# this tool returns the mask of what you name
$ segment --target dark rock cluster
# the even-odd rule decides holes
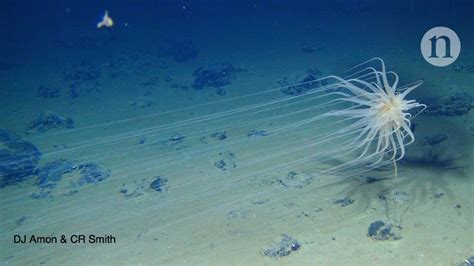
[[[265,247],[261,253],[261,254],[268,257],[276,259],[279,258],[287,256],[301,248],[301,245],[298,240],[297,240],[290,236],[286,234],[284,234],[278,239],[280,240],[275,241],[275,240],[270,243],[266,249]]]
[[[421,98],[419,102],[426,104],[427,106],[426,110],[422,114],[430,116],[457,116],[464,115],[468,113],[472,107],[472,102],[473,100],[471,95],[465,92],[463,93],[457,93],[452,96],[443,99],[432,97]]]
[[[247,134],[247,137],[261,137],[270,135],[270,133],[268,131],[264,130],[260,130],[252,129],[254,130],[250,130]]]
[[[225,131],[219,131],[221,132],[216,132],[211,134],[212,137],[218,140],[223,140],[227,138],[227,135]]]
[[[71,160],[61,159],[45,164],[38,172],[38,180],[36,184],[39,188],[39,191],[33,194],[32,197],[37,199],[51,197],[51,194],[66,174],[77,174],[74,179],[69,181],[65,195],[68,195],[76,193],[78,188],[88,184],[95,184],[104,180],[110,175],[110,171],[104,170],[97,164],[92,162],[81,163]]]
[[[158,176],[154,176],[150,184],[148,178],[143,178],[140,180],[136,180],[131,184],[128,185],[123,183],[121,189],[120,187],[120,192],[128,199],[137,197],[142,196],[148,191],[157,192],[161,192],[166,190],[166,186],[168,179],[164,177]]]
[[[25,180],[36,173],[39,161],[42,153],[31,143],[20,138],[14,133],[4,129],[0,129],[0,188],[10,185],[13,185]]]
[[[67,70],[63,73],[63,77],[64,81],[69,82],[70,91],[70,95],[72,98],[76,98],[80,96],[84,92],[99,91],[99,80],[101,76],[101,71],[93,65],[84,62],[79,64],[72,67],[71,69]]]
[[[334,200],[334,204],[335,204],[339,205],[343,207],[353,204],[354,200],[348,197],[343,197],[345,198],[341,198]]]
[[[231,170],[237,167],[236,162],[235,163],[236,158],[235,154],[232,152],[222,152],[218,155],[222,158],[214,163],[214,165],[219,169],[223,171],[230,170]]]
[[[120,189],[120,193],[121,193],[128,199],[137,197],[141,196],[145,193],[147,188],[146,183],[146,179],[144,178],[140,180],[136,180],[131,184],[128,185],[124,183]]]
[[[67,117],[62,117],[53,113],[43,112],[35,119],[29,124],[26,130],[26,133],[42,133],[51,130],[55,129],[68,128],[74,128],[74,122],[71,118]]]
[[[218,88],[230,84],[232,79],[234,79],[236,73],[244,71],[242,68],[234,66],[230,64],[223,64],[216,64],[205,67],[198,68],[194,73],[195,78],[192,87],[197,90],[213,87]]]
[[[157,176],[155,177],[154,177],[152,182],[151,182],[149,187],[153,190],[156,191],[160,192],[165,188],[163,188],[167,182],[168,181],[167,178],[159,177],[161,176]]]
[[[321,75],[320,71],[316,69],[310,69],[302,76],[295,77],[291,78],[285,76],[277,81],[277,83],[280,87],[281,92],[285,94],[294,96],[301,95],[306,93],[312,89],[319,87],[321,83],[318,79]]]
[[[283,187],[288,188],[295,188],[300,189],[307,185],[309,185],[312,181],[313,180],[313,176],[305,174],[300,174],[294,171],[290,171],[287,175],[281,178],[276,179]]]

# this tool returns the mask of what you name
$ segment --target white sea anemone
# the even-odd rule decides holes
[[[415,138],[411,128],[411,120],[412,116],[409,111],[415,108],[426,108],[426,105],[414,101],[405,99],[409,93],[422,84],[422,80],[403,87],[397,88],[399,79],[397,73],[390,71],[386,71],[384,61],[379,58],[374,58],[355,67],[349,71],[361,69],[350,76],[358,74],[358,78],[351,78],[343,79],[332,75],[337,81],[334,85],[335,92],[339,97],[336,101],[352,103],[353,107],[340,110],[331,111],[326,115],[346,117],[354,123],[339,130],[336,134],[348,134],[352,132],[359,132],[351,144],[353,150],[360,150],[359,158],[371,159],[377,163],[381,161],[386,154],[391,154],[390,160],[396,161],[404,157],[406,146],[414,142]],[[377,70],[371,66],[360,69],[369,62],[380,61],[381,70]],[[389,75],[393,76],[393,82],[389,84]]]

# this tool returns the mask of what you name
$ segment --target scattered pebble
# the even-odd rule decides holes
[[[15,220],[15,226],[18,226],[16,227],[20,226],[25,223],[28,217],[27,216],[23,216]]]
[[[232,210],[228,212],[227,216],[229,220],[241,219],[245,219],[249,217],[252,213],[250,210],[246,210],[246,209],[239,208],[239,209]]]
[[[263,255],[275,259],[287,256],[301,248],[301,245],[298,240],[297,240],[290,236],[286,234],[284,234],[279,238],[280,239],[275,241],[275,240],[271,242],[267,248],[263,249],[262,254]]]
[[[258,130],[252,129],[254,130],[251,130],[247,133],[247,137],[258,137],[267,136],[271,134],[265,130]]]
[[[218,140],[223,140],[227,138],[226,132],[224,131],[220,131],[222,132],[216,132],[211,135],[212,137],[217,139]]]
[[[294,171],[290,171],[285,177],[278,179],[277,180],[280,184],[286,188],[295,188],[300,189],[307,185],[309,185],[312,181],[313,180],[313,176],[305,174],[298,174],[298,173]]]
[[[236,157],[234,153],[232,152],[222,152],[218,154],[220,155],[222,159],[219,160],[214,163],[215,166],[219,169],[223,171],[231,170],[235,168],[237,166],[235,162]]]
[[[354,200],[350,199],[352,198],[346,197],[344,198],[337,199],[334,201],[334,205],[335,204],[339,205],[343,207],[353,204]]]

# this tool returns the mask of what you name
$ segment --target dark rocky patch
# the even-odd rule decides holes
[[[275,259],[287,256],[301,248],[301,245],[298,240],[297,240],[290,236],[286,234],[284,234],[278,239],[280,240],[272,241],[268,246],[268,247],[263,249],[261,253],[263,255]]]
[[[127,199],[134,198],[145,195],[146,192],[161,192],[166,190],[166,184],[168,181],[168,179],[160,176],[154,176],[151,182],[147,178],[143,178],[140,180],[136,180],[130,184],[123,184],[119,191],[119,192],[123,194]]]
[[[198,55],[198,51],[193,42],[189,41],[190,40],[187,40],[183,41],[178,41],[173,43],[170,47],[166,49],[165,54],[173,57],[175,61],[181,63],[189,61],[196,58]]]
[[[409,202],[411,197],[410,198],[410,194],[404,191],[395,191],[392,195],[392,201],[397,204],[403,204]]]
[[[211,136],[216,139],[219,140],[223,140],[227,138],[226,132],[224,131],[220,131],[222,132],[218,132],[212,133],[212,135]]]
[[[148,139],[144,136],[140,137],[140,138],[138,142],[140,144],[145,144],[147,140]]]
[[[244,209],[240,208],[238,209],[232,210],[228,212],[227,216],[229,220],[242,219],[240,220],[248,218],[251,214],[252,212],[249,210]]]
[[[91,162],[81,163],[71,160],[61,159],[45,164],[38,172],[38,180],[36,184],[39,188],[39,191],[33,194],[32,197],[38,199],[49,197],[53,197],[51,194],[58,184],[67,174],[72,176],[72,180],[69,180],[69,185],[65,187],[66,189],[63,195],[71,195],[77,193],[79,188],[88,184],[95,184],[104,180],[110,175],[110,171],[104,171],[98,164]]]
[[[82,186],[88,184],[95,184],[106,179],[110,174],[110,173],[111,172],[102,170],[102,168],[97,164],[92,162],[88,162],[86,163],[82,163],[77,166],[77,168],[80,172],[81,176],[81,178],[77,180],[75,184],[79,186]]]
[[[218,88],[230,84],[232,79],[234,79],[236,73],[244,71],[245,69],[234,66],[230,64],[223,64],[216,64],[205,67],[198,68],[194,73],[195,78],[192,87],[197,90],[206,89],[204,88],[213,87]]]
[[[286,188],[293,188],[300,189],[307,185],[308,185],[312,182],[313,178],[313,176],[304,174],[298,174],[298,173],[294,171],[290,171],[285,177],[278,179],[277,180],[280,184]]]
[[[426,142],[427,144],[433,146],[431,145],[436,145],[441,143],[442,142],[446,141],[448,138],[449,137],[445,134],[441,133],[441,134],[432,135],[430,136],[426,136],[423,138]]]
[[[57,185],[58,182],[62,179],[63,175],[71,172],[77,169],[76,163],[71,160],[61,159],[56,161],[50,162],[44,165],[40,170],[38,174],[38,180],[36,184],[40,187],[41,192],[36,194],[36,197],[44,197],[48,196],[51,192]]]
[[[74,123],[72,119],[68,117],[62,117],[53,113],[43,112],[34,120],[29,124],[27,128],[26,133],[42,133],[51,130],[55,129],[70,128],[74,128]]]
[[[263,200],[258,200],[252,201],[252,204],[257,205],[261,205],[265,204],[269,202],[269,199],[261,199]]]
[[[168,180],[165,178],[159,177],[161,176],[156,176],[149,186],[152,190],[160,192],[164,189],[163,187],[167,182]]]
[[[380,178],[372,176],[367,176],[366,179],[366,183],[369,184],[381,181],[386,179],[388,178]]]
[[[63,81],[69,82],[70,94],[71,98],[76,98],[80,96],[83,92],[100,91],[99,88],[100,86],[98,81],[101,77],[101,73],[99,69],[93,65],[83,62],[82,63],[75,65],[70,69],[63,72]]]
[[[17,227],[22,225],[26,222],[28,217],[27,216],[23,216],[15,220],[15,226]]]
[[[46,99],[58,97],[60,96],[60,90],[56,88],[53,88],[42,85],[41,84],[37,91],[38,98],[39,97],[44,98]]]
[[[352,198],[346,197],[344,198],[342,198],[334,200],[334,204],[335,204],[339,205],[343,207],[353,204],[354,200],[350,199]]]
[[[306,93],[312,89],[318,87],[323,84],[317,79],[321,77],[321,72],[316,68],[312,69],[309,69],[306,73],[302,74],[297,74],[290,77],[282,77],[281,79],[277,80],[277,84],[281,87],[281,91],[282,93],[294,96],[301,95]]]
[[[427,105],[426,110],[421,114],[431,116],[458,116],[467,114],[470,110],[472,106],[472,96],[465,92],[463,93],[457,93],[452,96],[442,99],[434,97],[428,97],[420,99],[420,103],[421,102]]]
[[[121,193],[128,199],[138,197],[144,195],[146,191],[147,187],[145,178],[142,179],[138,181],[135,181],[130,185],[123,184],[121,188],[120,189],[120,193]]]
[[[368,236],[371,237],[376,235],[380,228],[381,228],[386,224],[382,221],[376,221],[372,223],[371,223],[368,229]]]
[[[267,136],[271,134],[268,131],[264,130],[258,130],[252,129],[254,130],[250,130],[247,134],[247,137],[258,137]]]
[[[32,175],[36,174],[39,161],[42,153],[31,143],[20,138],[17,135],[10,131],[5,129],[0,129],[0,188],[10,185],[16,184],[25,180]]]
[[[385,191],[383,192],[378,194],[379,199],[386,201],[387,200],[391,200],[393,203],[398,204],[404,204],[409,202],[411,198],[410,194],[404,191],[396,191],[392,192],[388,191],[389,192]]]
[[[368,234],[366,235],[374,240],[397,240],[401,239],[401,237],[398,233],[401,229],[402,228],[389,224],[387,224],[382,221],[376,221],[372,223],[371,223],[368,229]]]
[[[236,158],[235,154],[232,152],[222,152],[218,154],[222,159],[219,160],[214,163],[215,166],[219,169],[223,171],[231,170],[237,167],[235,160]]]

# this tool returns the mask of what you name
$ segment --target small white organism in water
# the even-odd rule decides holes
[[[104,15],[102,19],[98,24],[97,22],[97,28],[107,27],[111,27],[115,24],[114,23],[112,19],[108,14],[108,11],[106,10]]]

